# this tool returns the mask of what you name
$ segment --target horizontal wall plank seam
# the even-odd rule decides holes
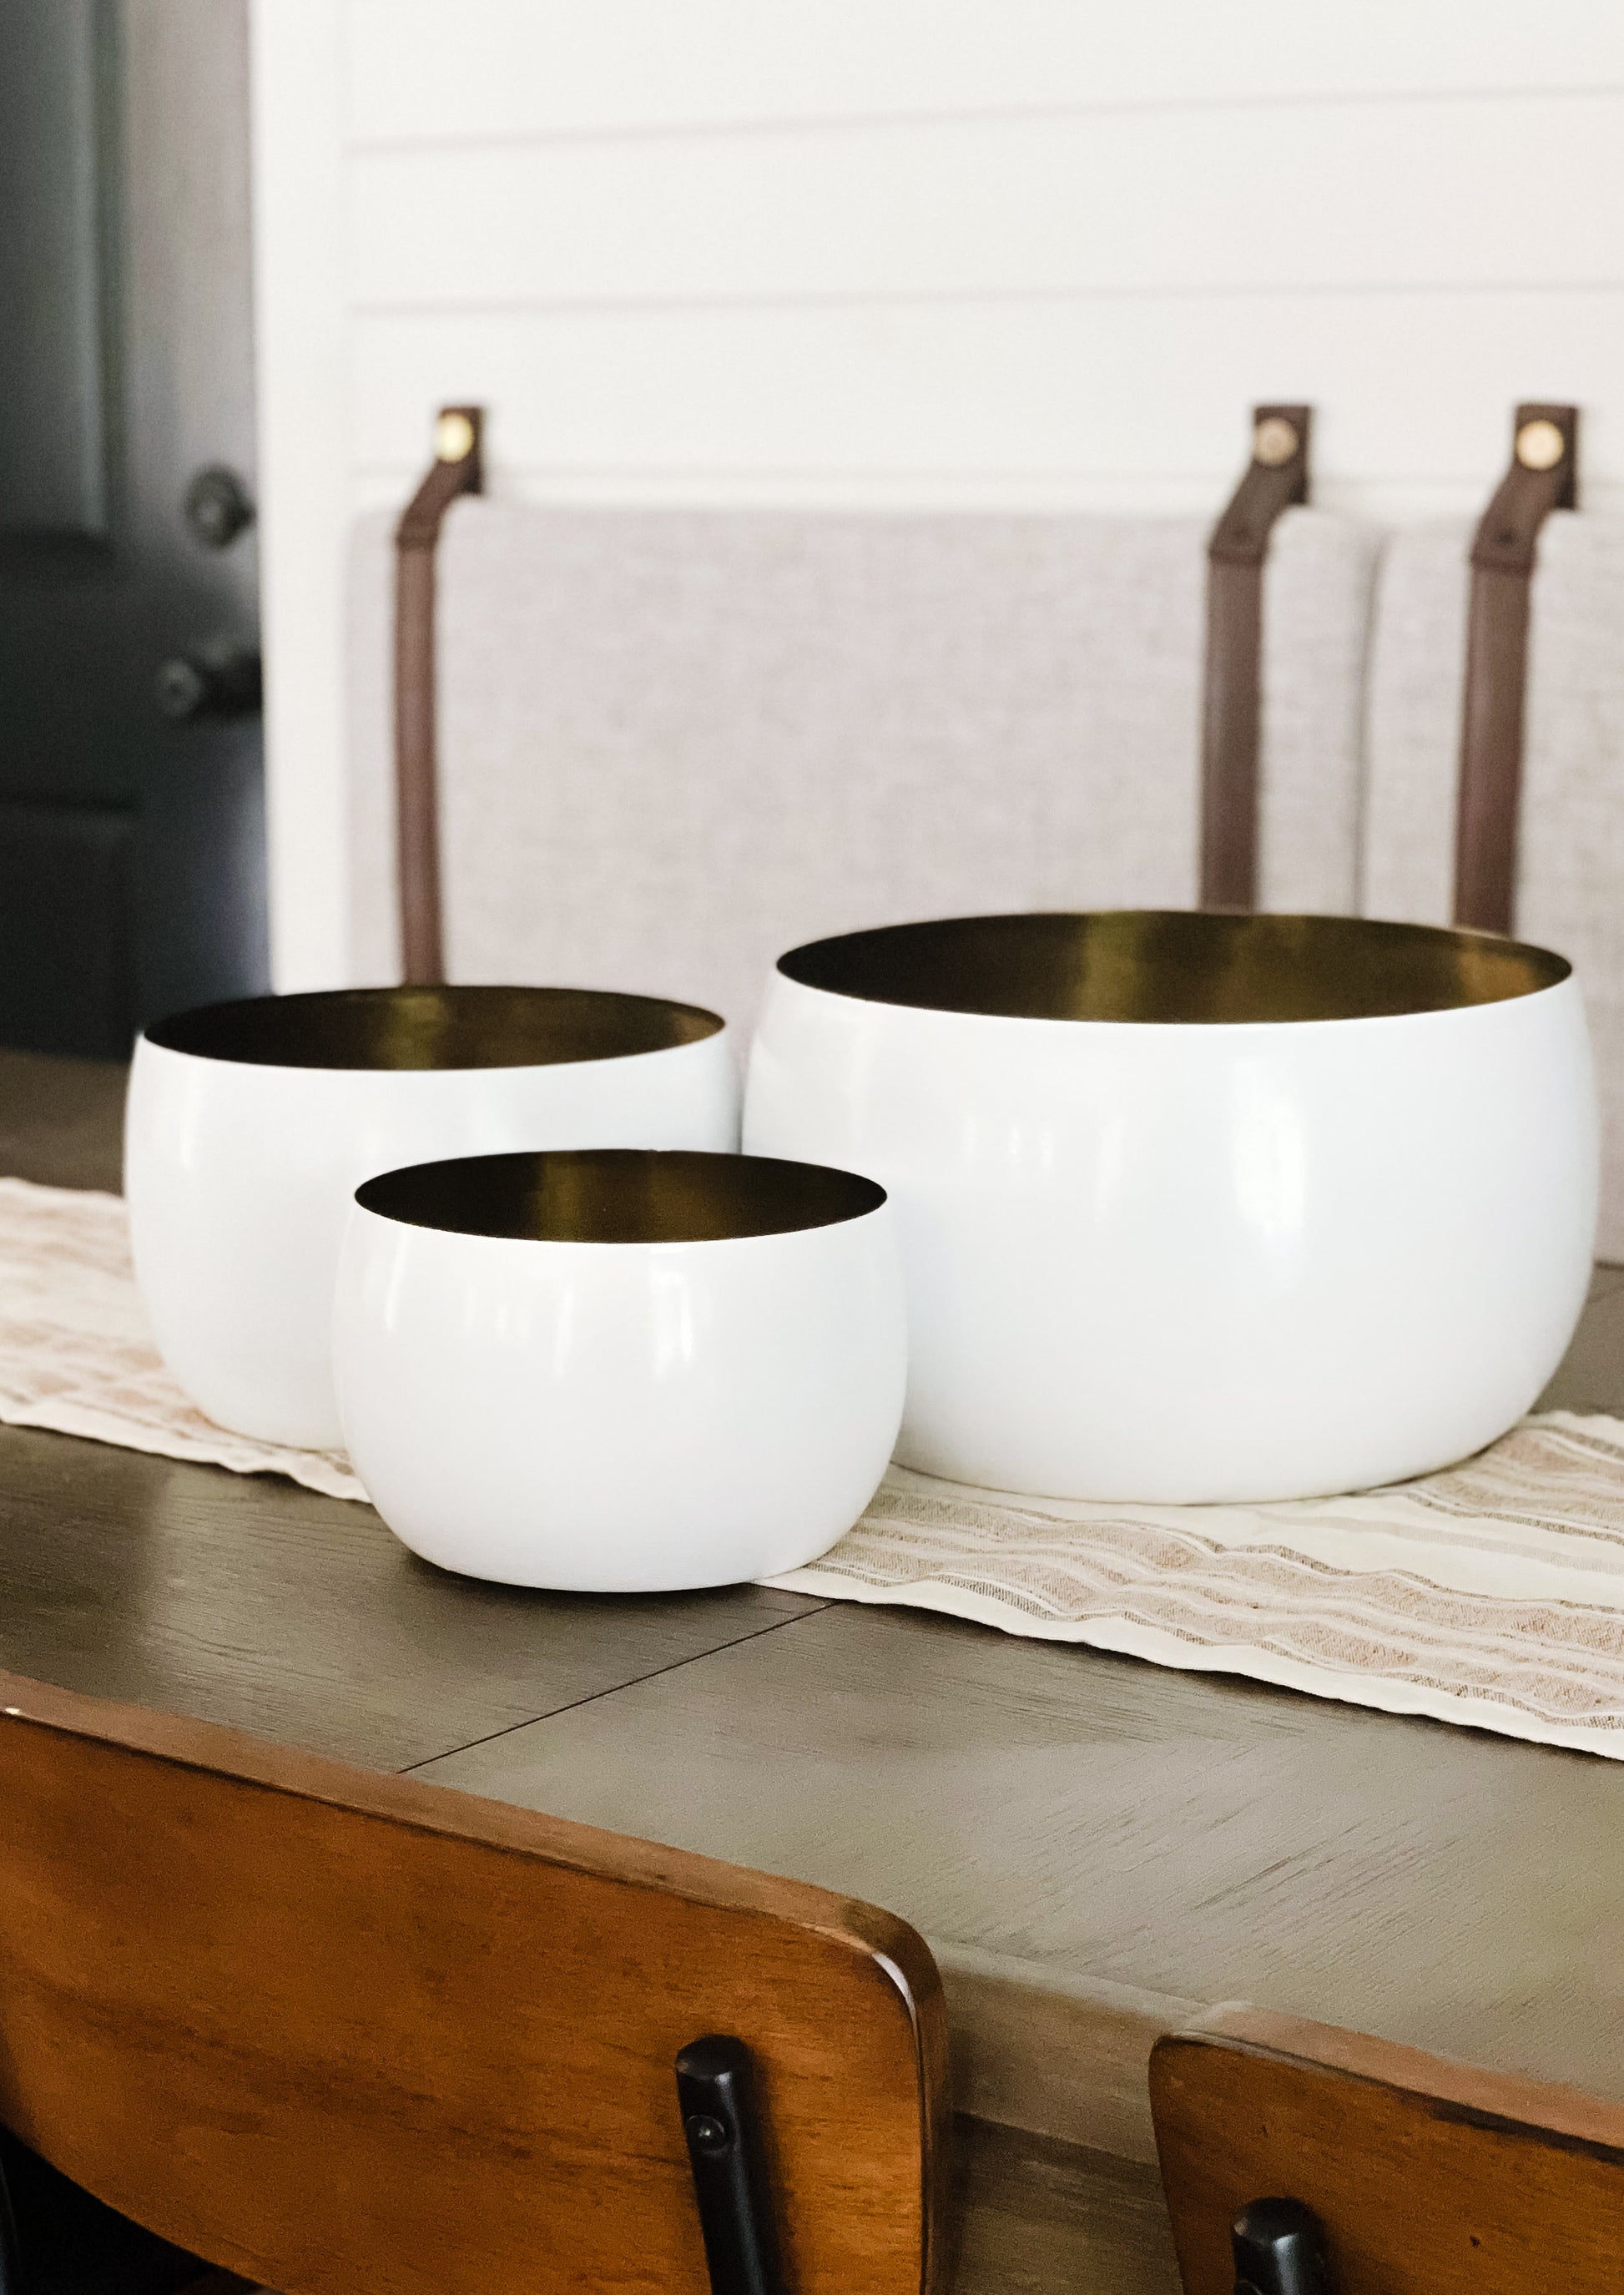
[[[551,316],[583,316],[795,309],[976,307],[1286,300],[1392,297],[1414,298],[1521,296],[1564,297],[1615,296],[1624,292],[1624,275],[1615,279],[1566,281],[1505,279],[1490,281],[1406,283],[1305,282],[1270,285],[1120,287],[908,289],[721,293],[654,298],[632,294],[601,297],[514,298],[413,301],[356,298],[347,307],[357,319],[419,320]]]
[[[374,136],[357,129],[346,139],[353,155],[407,156],[419,153],[488,152],[608,143],[858,135],[902,129],[926,132],[971,126],[1280,110],[1608,101],[1624,95],[1624,82],[1561,87],[1439,88],[1107,100],[1097,103],[947,108],[927,111],[895,110],[692,120],[609,122],[588,127]]]

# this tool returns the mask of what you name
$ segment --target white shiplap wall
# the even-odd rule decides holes
[[[536,499],[1214,508],[1235,478],[1254,398],[1304,398],[1317,404],[1317,499],[1379,517],[1475,508],[1504,461],[1516,398],[1577,399],[1585,408],[1585,499],[1624,507],[1624,5],[1591,0],[256,0],[256,159],[274,924],[278,979],[290,988],[347,977],[341,757],[343,536],[357,508],[404,497],[424,462],[431,410],[445,399],[488,405],[493,490]]]

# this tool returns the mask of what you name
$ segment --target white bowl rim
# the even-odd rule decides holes
[[[394,1224],[471,1242],[536,1250],[711,1248],[776,1240],[853,1225],[885,1210],[888,1191],[876,1180],[842,1167],[793,1159],[692,1149],[573,1148],[440,1158],[376,1174],[355,1189],[358,1210]]]
[[[1546,994],[1571,982],[1573,966],[1555,951],[1489,934],[1392,920],[1302,913],[1140,910],[1062,911],[1055,910],[918,919],[828,936],[788,950],[777,960],[776,975],[812,993],[886,1011],[965,1023],[1035,1028],[1226,1032],[1433,1022]],[[1468,992],[1414,994],[1400,1000],[1348,998],[1348,1009],[1063,1011],[1033,1009],[1013,992],[971,1002],[928,986],[931,959],[973,935],[997,955],[997,942],[1062,938],[1054,927],[1103,927],[1125,943],[1159,934],[1172,941],[1260,942],[1279,1005],[1312,1005],[1312,989],[1327,982],[1324,954],[1335,946],[1383,951],[1390,970],[1440,979],[1451,968]],[[1155,985],[1155,959],[1123,947],[1118,979]],[[1221,972],[1187,961],[1181,972],[1212,1002],[1225,992]],[[1322,960],[1318,984],[1288,965],[1293,946]]]
[[[724,1017],[708,1009],[670,999],[620,992],[536,984],[483,983],[322,990],[237,1000],[195,1007],[147,1024],[141,1040],[166,1052],[224,1066],[379,1076],[582,1066],[683,1050],[727,1033]],[[377,1040],[378,1058],[355,1058],[370,1030]]]

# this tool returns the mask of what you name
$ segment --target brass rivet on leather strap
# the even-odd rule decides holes
[[[1277,468],[1287,462],[1299,452],[1301,442],[1297,429],[1290,421],[1280,416],[1267,416],[1255,428],[1253,445],[1254,460],[1267,467]]]
[[[449,411],[437,417],[435,431],[435,450],[437,460],[443,462],[456,462],[464,460],[472,450],[475,441],[474,427],[467,415],[458,411]]]
[[[1515,458],[1523,468],[1542,471],[1554,468],[1563,458],[1565,449],[1564,435],[1557,424],[1541,417],[1523,424],[1517,433],[1515,443]]]

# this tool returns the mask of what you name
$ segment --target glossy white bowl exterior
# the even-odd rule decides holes
[[[448,1570],[515,1584],[616,1593],[727,1584],[799,1566],[828,1548],[860,1515],[886,1468],[901,1417],[906,1375],[906,1309],[889,1205],[853,1219],[788,1233],[700,1243],[613,1244],[509,1239],[420,1229],[355,1206],[345,1244],[334,1314],[334,1347],[346,1445],[367,1491],[391,1529],[415,1553]]]
[[[365,1179],[406,1164],[465,1154],[592,1146],[733,1149],[738,1142],[738,1088],[730,1038],[722,1030],[693,1043],[624,1057],[526,1066],[421,1070],[292,1068],[197,1056],[139,1040],[125,1122],[125,1179],[137,1279],[164,1360],[194,1401],[216,1425],[262,1439],[310,1448],[334,1448],[341,1438],[330,1354],[332,1300],[339,1254],[355,1188]]]
[[[1172,1502],[1261,1499],[1351,1491],[1429,1470],[1476,1450],[1527,1411],[1561,1359],[1587,1294],[1597,1203],[1597,1130],[1587,1034],[1576,980],[1500,1002],[1389,1017],[1205,1025],[1011,1018],[904,1008],[810,988],[775,973],[751,1059],[744,1131],[746,1152],[840,1164],[884,1184],[896,1213],[909,1293],[910,1376],[899,1459],[923,1471],[992,1487],[1093,1499]]]

